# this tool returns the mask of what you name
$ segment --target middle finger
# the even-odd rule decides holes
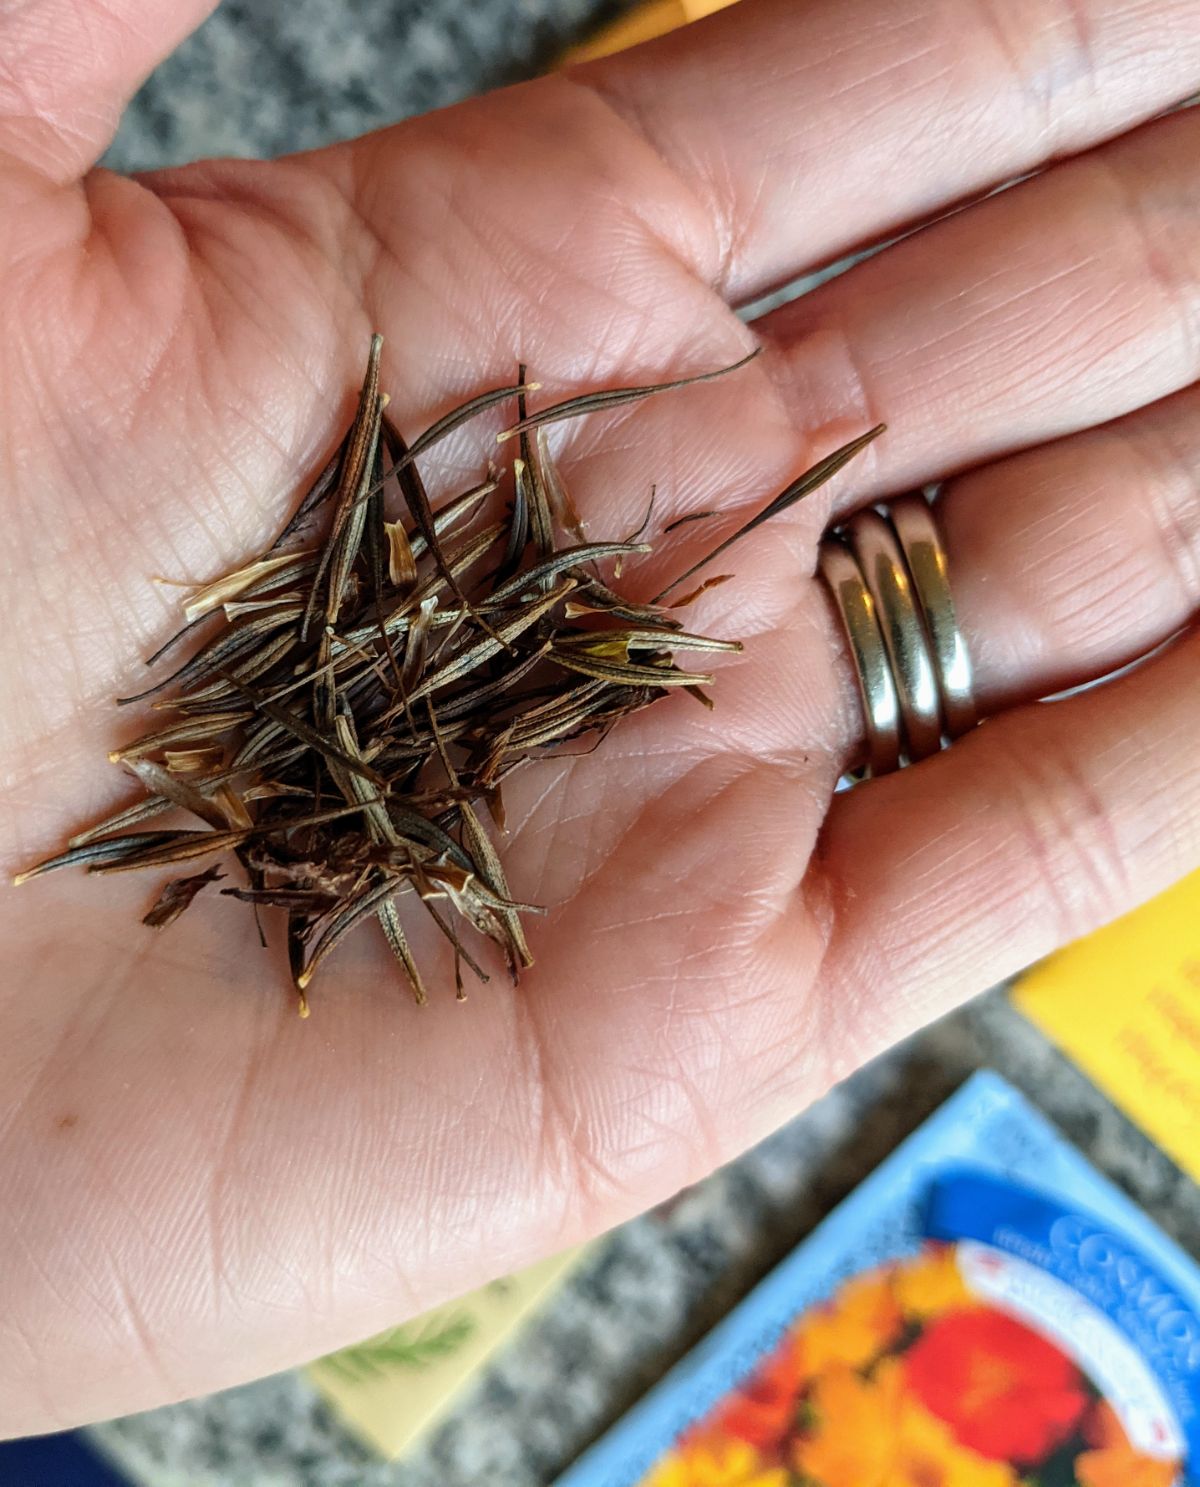
[[[785,411],[822,449],[882,420],[890,426],[838,488],[858,501],[883,497],[1006,453],[1110,420],[1191,384],[1200,374],[1200,109],[1172,116],[990,199],[903,241],[758,323]],[[807,519],[817,525],[828,516],[828,503],[816,500]]]
[[[939,515],[958,614],[974,664],[976,696],[987,712],[1103,675],[1137,658],[1190,621],[1200,604],[1200,388],[1194,387],[1113,423],[1006,459],[950,482],[940,498]]]

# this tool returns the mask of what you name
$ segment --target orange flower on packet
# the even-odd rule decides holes
[[[895,1268],[891,1289],[906,1320],[922,1321],[939,1314],[972,1305],[975,1299],[965,1282],[952,1245],[930,1244],[911,1261]]]
[[[1011,1466],[986,1459],[957,1442],[949,1428],[925,1409],[910,1391],[902,1359],[888,1359],[867,1379],[844,1367],[835,1367],[817,1383],[812,1397],[817,1423],[812,1435],[796,1443],[793,1460],[801,1481],[822,1483],[822,1487],[1019,1487],[1019,1480]]]
[[[730,1439],[724,1442],[699,1441],[682,1447],[665,1458],[646,1481],[645,1487],[792,1487],[790,1474],[780,1467],[765,1467],[754,1449],[744,1442]]]
[[[856,1368],[865,1366],[884,1352],[897,1340],[904,1326],[904,1317],[894,1292],[891,1273],[885,1270],[856,1277],[847,1283],[831,1302],[808,1313],[797,1326],[796,1335],[802,1369],[808,1377],[815,1378],[831,1365],[842,1364]]]
[[[899,1434],[901,1395],[896,1376],[870,1379],[843,1364],[834,1364],[814,1382],[811,1397],[813,1428],[794,1442],[790,1462],[803,1479],[820,1482],[826,1487],[883,1487],[895,1462]]]
[[[794,1429],[804,1381],[800,1369],[800,1351],[794,1338],[788,1333],[772,1354],[760,1363],[749,1380],[727,1397],[710,1418],[704,1431],[741,1440],[769,1456],[778,1453]]]
[[[1178,1480],[1177,1466],[1174,1462],[1154,1459],[1137,1452],[1127,1442],[1123,1445],[1108,1447],[1082,1453],[1075,1461],[1075,1474],[1080,1487],[1173,1487]]]
[[[1083,1427],[1084,1440],[1092,1447],[1076,1458],[1075,1471],[1079,1487],[1171,1487],[1175,1480],[1173,1462],[1148,1458],[1134,1450],[1115,1412],[1106,1400],[1098,1400],[1094,1405]]]

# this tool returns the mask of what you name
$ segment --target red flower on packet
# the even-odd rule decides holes
[[[1049,1341],[1011,1316],[982,1306],[953,1312],[933,1322],[907,1354],[907,1377],[912,1391],[931,1412],[950,1426],[957,1440],[987,1458],[1025,1466],[1041,1462],[1073,1433],[1083,1416],[1091,1397],[1078,1367]]]

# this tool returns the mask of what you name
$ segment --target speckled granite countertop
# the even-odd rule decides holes
[[[1200,1192],[995,993],[934,1027],[861,1072],[775,1136],[659,1214],[650,1214],[618,1231],[500,1356],[438,1433],[400,1465],[379,1464],[345,1433],[305,1380],[295,1373],[95,1428],[95,1440],[147,1487],[544,1487],[975,1068],[994,1066],[1027,1093],[1097,1164],[1143,1204],[1186,1248],[1200,1252]],[[130,170],[220,153],[271,154],[353,134],[532,72],[622,5],[591,0],[382,0],[352,8],[327,0],[227,0],[212,21],[147,83],[129,113],[107,163]]]
[[[128,111],[106,163],[120,170],[138,170],[214,155],[268,156],[324,145],[540,72],[569,46],[630,7],[634,0],[363,0],[349,5],[333,0],[224,0],[216,14],[149,79]]]

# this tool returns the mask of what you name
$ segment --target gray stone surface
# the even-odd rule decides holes
[[[226,0],[207,23],[149,78],[128,111],[106,163],[123,170],[145,169],[213,155],[270,156],[313,147],[374,129],[406,116],[449,104],[473,93],[534,74],[551,65],[564,48],[629,7],[633,0],[351,0],[348,4],[330,0]]]
[[[345,1433],[300,1375],[288,1375],[96,1428],[95,1440],[149,1487],[535,1487],[547,1483],[657,1378],[977,1066],[994,1066],[1025,1091],[1107,1172],[1194,1253],[1200,1248],[1200,1193],[995,994],[943,1022],[866,1069],[768,1141],[662,1211],[623,1227],[497,1360],[448,1422],[411,1458],[395,1466],[375,1462]],[[596,19],[622,7],[597,0],[384,0],[368,5],[335,4],[330,0],[228,0],[214,18],[146,84],[130,111],[108,162],[121,168],[142,168],[215,153],[268,154],[301,148],[373,127],[538,69]]]

